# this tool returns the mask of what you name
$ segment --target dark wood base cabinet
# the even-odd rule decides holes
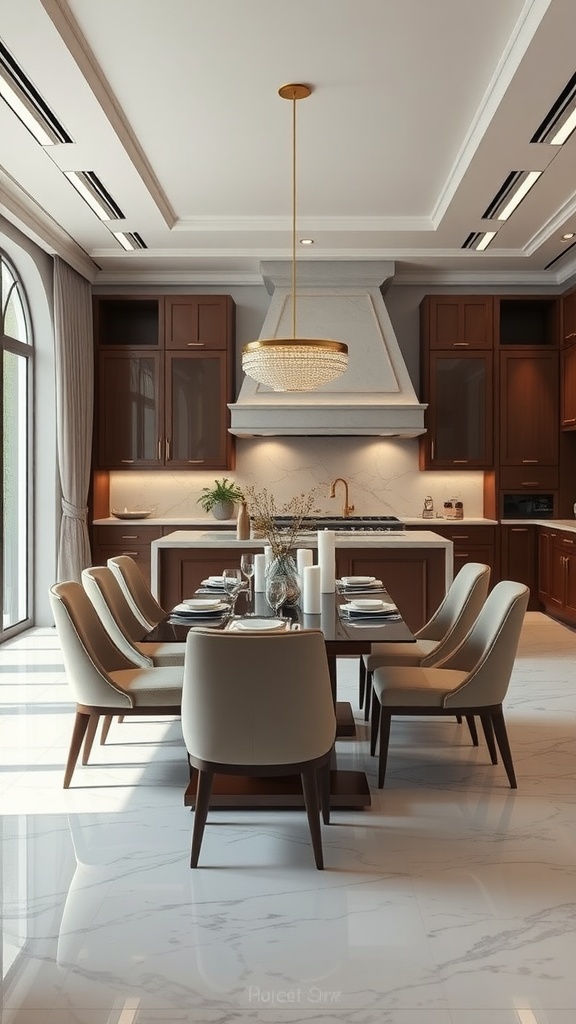
[[[500,579],[510,580],[525,584],[530,590],[529,610],[540,610],[538,588],[538,527],[531,525],[502,525],[500,529],[501,554],[500,561]]]
[[[382,580],[398,607],[410,630],[414,631],[421,627],[437,608],[445,592],[445,551],[441,548],[419,549],[394,551],[390,549],[342,549],[337,550],[336,575],[375,575]],[[164,608],[171,608],[185,598],[190,597],[208,575],[220,573],[224,568],[239,565],[241,548],[237,547],[231,549],[201,548],[187,549],[159,548],[159,601]]]
[[[576,626],[576,534],[550,529],[540,528],[538,568],[539,574],[538,595],[546,612],[567,624]]]

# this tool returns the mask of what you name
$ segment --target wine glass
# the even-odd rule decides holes
[[[243,553],[241,556],[240,566],[242,574],[245,576],[248,582],[248,588],[247,601],[251,603],[252,597],[252,578],[254,575],[255,570],[254,559],[254,554],[250,553]]]
[[[266,598],[267,602],[273,609],[277,616],[279,611],[287,596],[287,584],[285,578],[281,576],[276,576],[267,582],[266,593]]]
[[[240,569],[236,568],[227,568],[223,570],[222,577],[225,591],[231,599],[231,608],[233,614],[237,598],[242,585],[242,579]]]

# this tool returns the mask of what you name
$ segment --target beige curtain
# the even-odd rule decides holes
[[[91,557],[87,521],[87,506],[90,477],[94,387],[91,300],[91,285],[59,257],[54,258],[54,295],[57,435],[58,459],[62,499],[62,512],[58,558],[58,580],[80,580],[81,570],[91,564]]]

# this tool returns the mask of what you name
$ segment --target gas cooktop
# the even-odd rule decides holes
[[[346,532],[367,532],[400,531],[405,529],[404,525],[396,516],[352,516],[347,517],[335,516],[304,517],[302,524],[302,533],[325,529]],[[286,516],[277,516],[276,521],[280,527],[287,526],[291,522],[291,518]]]

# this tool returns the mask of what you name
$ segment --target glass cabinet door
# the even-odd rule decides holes
[[[225,468],[227,464],[227,425],[228,421],[225,353],[219,352],[177,355],[172,353],[166,354],[166,462],[173,466],[188,467]]]
[[[98,462],[101,467],[129,468],[130,466],[161,465],[163,457],[160,426],[162,384],[161,373],[161,357],[158,353],[124,352],[101,352],[99,368],[99,432],[98,441],[99,455]]]
[[[472,468],[491,467],[493,462],[492,421],[492,353],[477,353],[454,355],[447,353],[431,353],[430,377],[429,446],[430,464],[437,467],[460,465]]]

